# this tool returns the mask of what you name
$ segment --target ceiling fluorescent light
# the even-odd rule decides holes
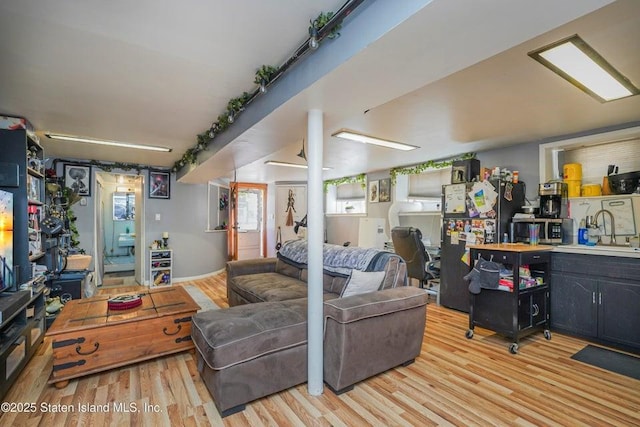
[[[580,89],[602,102],[610,101],[639,94],[640,90],[636,87],[623,75],[610,64],[596,51],[577,35],[575,35],[531,52],[528,55],[553,71]]]
[[[69,141],[103,145],[146,150],[166,152],[172,152],[171,148],[157,146],[145,145],[116,141],[95,139],[75,136],[51,133],[44,133],[48,138]]]
[[[375,137],[369,136],[345,129],[342,129],[331,135],[334,137],[336,137],[350,140],[367,144],[371,144],[385,147],[399,150],[408,151],[418,148],[417,146],[410,145],[393,141],[382,139]]]
[[[301,164],[292,163],[279,161],[275,161],[269,160],[270,161],[265,161],[265,164],[269,165],[280,166],[296,168],[302,168],[307,169],[308,167],[307,165]],[[327,167],[323,167],[322,170],[329,170],[332,168]]]

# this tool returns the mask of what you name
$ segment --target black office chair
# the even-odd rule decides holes
[[[395,252],[404,259],[407,265],[407,271],[408,277],[418,279],[420,288],[424,288],[428,294],[435,296],[439,306],[439,281],[435,280],[439,278],[439,261],[435,259],[426,249],[422,240],[422,234],[419,229],[412,227],[394,227],[391,232],[392,240]]]

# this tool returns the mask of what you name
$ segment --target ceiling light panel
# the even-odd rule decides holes
[[[369,144],[405,151],[413,150],[420,147],[379,138],[344,129],[342,129],[332,134],[332,136],[353,141]]]
[[[44,133],[48,138],[53,139],[75,142],[103,145],[146,150],[165,152],[172,152],[171,148],[156,146],[138,144],[108,140],[103,140],[78,136],[49,133]]]
[[[307,165],[294,163],[285,162],[279,161],[274,161],[270,160],[265,162],[266,165],[279,166],[295,168],[300,168],[307,169],[308,167]],[[322,170],[331,170],[331,168],[327,167],[323,167]]]
[[[529,53],[529,56],[541,63],[574,85],[600,101],[605,102],[623,98],[638,94],[640,90],[636,87],[623,75],[610,64],[579,36],[575,35],[568,38]]]

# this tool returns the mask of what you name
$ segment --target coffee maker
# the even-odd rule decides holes
[[[566,218],[568,215],[567,199],[568,201],[568,187],[566,183],[560,182],[539,183],[540,209],[540,217],[545,218]]]

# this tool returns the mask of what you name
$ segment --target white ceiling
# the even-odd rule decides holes
[[[235,140],[181,178],[185,182],[202,182],[216,178],[231,178],[235,169],[239,181],[265,182],[306,179],[306,171],[263,165],[267,159],[295,162],[306,132],[306,110],[319,107],[325,114],[324,164],[331,167],[324,178],[333,178],[445,157],[459,153],[640,121],[640,96],[602,104],[560,79],[527,56],[527,52],[577,32],[635,84],[640,85],[640,0],[542,0],[534,2],[527,0],[435,0],[294,97],[238,136]],[[25,116],[39,130],[173,147],[172,153],[154,153],[129,149],[104,148],[42,139],[47,156],[127,162],[170,168],[225,109],[227,101],[245,91],[254,91],[253,78],[258,66],[282,64],[306,38],[308,22],[322,11],[336,11],[344,0],[311,0],[143,1],[79,2],[68,0],[11,0],[0,3],[0,34],[5,41],[0,44],[0,114]],[[329,135],[344,127],[419,146],[418,150],[406,153],[339,140]],[[350,31],[347,21],[341,33]]]

